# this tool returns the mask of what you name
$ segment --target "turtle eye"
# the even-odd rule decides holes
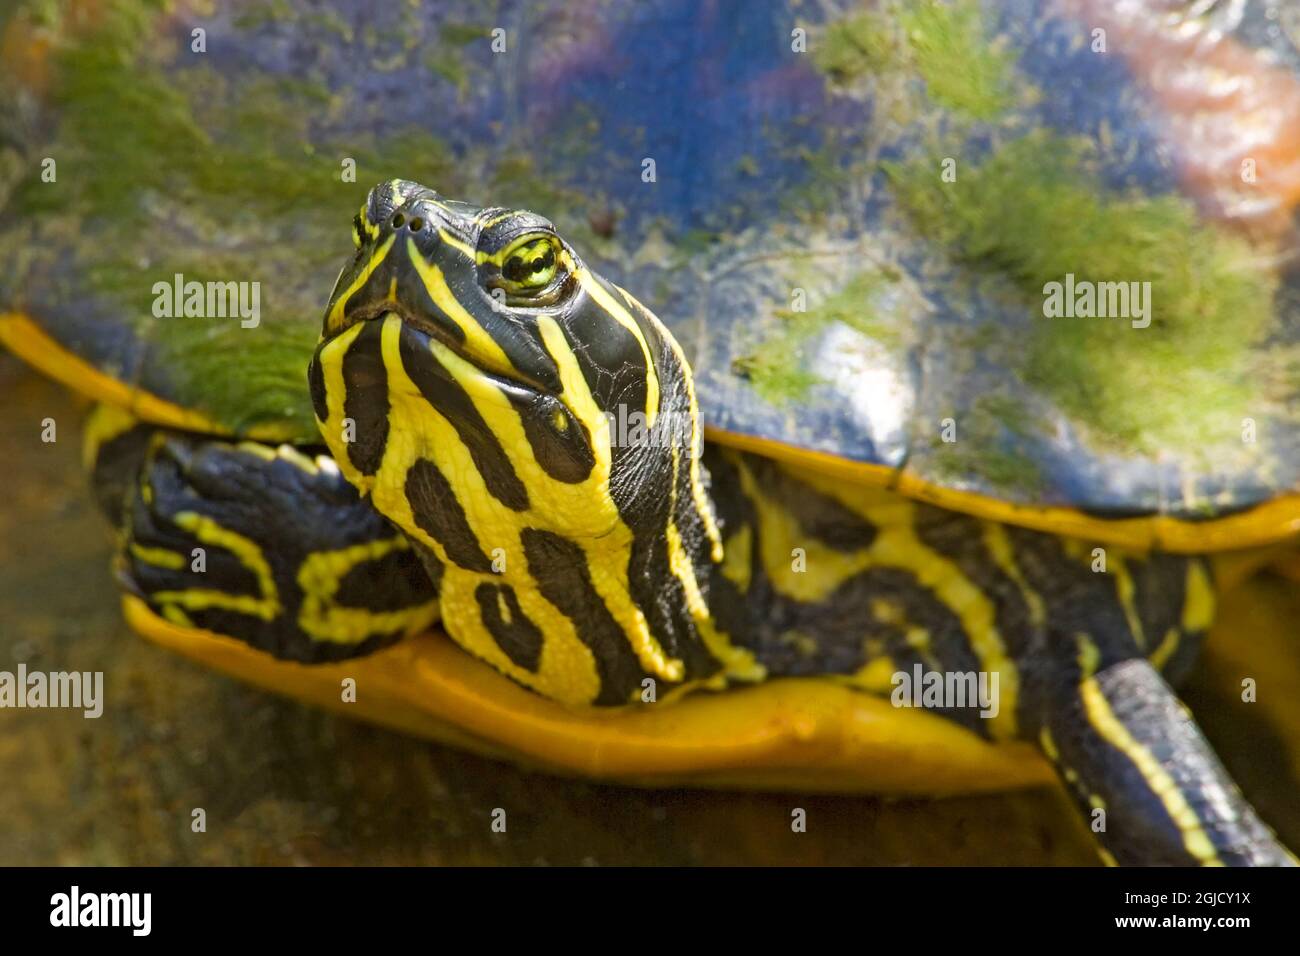
[[[543,288],[550,283],[555,276],[558,266],[558,257],[555,243],[548,236],[521,239],[515,242],[503,254],[501,272],[504,279],[522,290]]]
[[[483,280],[491,293],[500,288],[505,294],[506,300],[513,304],[532,306],[550,305],[557,301],[566,285],[567,276],[562,259],[560,243],[555,236],[545,233],[526,235],[513,241],[498,254],[487,259]]]

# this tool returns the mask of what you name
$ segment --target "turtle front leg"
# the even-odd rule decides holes
[[[368,653],[430,626],[437,620],[437,590],[405,539],[343,480],[328,458],[311,458],[289,447],[194,437],[132,422],[123,413],[101,408],[89,422],[87,456],[102,509],[119,530],[118,576],[125,590],[143,601],[155,617],[132,619],[139,626],[160,618],[178,627],[235,638],[279,658],[310,663],[339,660]]]
[[[1008,531],[1006,559],[1024,569],[1023,585],[1040,593],[1044,619],[1042,635],[1026,643],[1016,663],[1023,677],[1020,734],[1035,739],[1078,804],[1108,863],[1128,865],[1295,865],[1295,859],[1260,820],[1205,739],[1189,711],[1169,686],[1188,671],[1213,620],[1217,601],[1206,559],[1162,554],[1136,555],[1025,531]]]
[[[1129,865],[1295,865],[1296,861],[1258,817],[1220,763],[1187,710],[1148,660],[1130,659],[1096,670],[1096,649],[1081,637],[1077,669],[1066,668],[1042,693],[1043,720],[1038,740],[1098,837],[1108,862]]]

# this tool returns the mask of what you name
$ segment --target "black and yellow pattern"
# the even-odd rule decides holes
[[[122,531],[117,573],[126,590],[143,598],[155,612],[173,624],[235,637],[279,658],[307,662],[337,660],[370,652],[430,626],[437,618],[436,588],[402,535],[357,496],[328,457],[310,457],[291,447],[216,440],[157,429],[109,407],[92,414],[87,430],[87,455],[103,510]]]
[[[591,273],[546,221],[532,214],[448,202],[423,186],[395,180],[375,188],[355,224],[358,252],[339,277],[308,379],[321,432],[346,476],[409,536],[439,582],[443,625],[461,646],[518,682],[570,706],[659,700],[662,690],[814,673],[884,695],[900,670],[997,675],[999,706],[985,717],[944,706],[945,715],[994,740],[1032,739],[1051,757],[1085,810],[1103,809],[1112,822],[1099,834],[1119,862],[1290,862],[1234,788],[1156,671],[1178,674],[1212,620],[1215,595],[1203,559],[1124,552],[968,517],[821,472],[704,446],[689,367],[668,331],[630,295]]]
[[[751,648],[772,674],[840,675],[854,685],[888,697],[896,673],[997,673],[1000,687],[999,713],[985,720],[974,706],[930,708],[991,739],[1036,738],[1090,821],[1099,809],[1107,855],[1113,862],[1179,865],[1291,862],[1238,792],[1168,685],[1184,675],[1213,619],[1215,602],[1210,567],[1202,558],[1129,553],[981,520],[905,499],[889,492],[845,486],[813,473],[797,473],[755,456],[710,447],[706,455],[724,528],[727,557],[712,579],[712,604],[723,626]],[[794,550],[803,549],[810,573],[792,568]]]
[[[623,704],[724,673],[759,676],[762,669],[714,628],[704,597],[710,565],[721,547],[696,454],[702,440],[684,360],[665,329],[629,295],[589,272],[541,217],[447,203],[422,187],[395,181],[373,191],[361,229],[370,239],[340,278],[326,318],[327,337],[311,367],[312,394],[323,435],[347,476],[411,537],[430,566],[439,569],[444,626],[463,647],[525,685],[571,704]],[[535,301],[520,274],[518,248],[540,264]],[[633,414],[643,427],[636,442],[612,439],[610,429]]]

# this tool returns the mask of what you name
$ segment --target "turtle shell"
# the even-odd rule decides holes
[[[349,252],[348,219],[374,181],[401,176],[472,201],[531,208],[550,217],[590,264],[652,307],[676,334],[694,365],[701,412],[714,438],[982,514],[1050,529],[1191,550],[1247,546],[1300,529],[1300,430],[1295,427],[1300,342],[1294,207],[1300,195],[1300,15],[1287,5],[1103,0],[899,0],[821,5],[547,0],[492,17],[471,0],[422,9],[350,1],[171,5],[129,1],[56,10],[22,3],[3,21],[0,135],[0,303],[4,338],[20,352],[61,355],[44,364],[87,392],[123,389],[197,428],[300,441],[317,440],[302,374],[338,263]],[[257,318],[186,318],[187,282],[259,289]]]

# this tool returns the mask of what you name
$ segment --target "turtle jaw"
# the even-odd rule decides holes
[[[318,345],[307,375],[320,431],[347,479],[365,493],[390,500],[389,516],[410,533],[422,510],[405,504],[410,469],[420,460],[460,478],[480,474],[484,484],[455,489],[460,497],[479,498],[515,514],[531,508],[535,520],[570,527],[586,537],[607,535],[616,517],[580,503],[578,485],[599,487],[608,477],[610,453],[604,418],[590,408],[574,408],[552,391],[515,370],[504,374],[486,366],[470,348],[400,309],[388,309],[358,320]]]

